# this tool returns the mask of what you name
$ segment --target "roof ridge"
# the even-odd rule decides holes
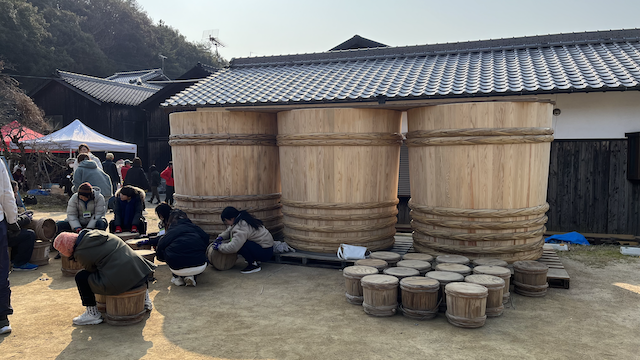
[[[64,74],[69,77],[79,79],[77,80],[93,81],[93,82],[105,84],[129,88],[141,90],[158,91],[155,88],[137,85],[119,82],[112,80],[100,78],[88,75],[73,73],[60,70],[56,70],[60,74]],[[62,76],[61,78],[66,81]]]

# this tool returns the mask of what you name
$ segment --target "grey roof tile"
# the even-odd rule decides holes
[[[84,75],[57,70],[61,80],[94,98],[102,102],[133,106],[139,105],[143,101],[159,90],[154,85],[154,87],[131,84]],[[189,103],[185,101],[184,106]]]
[[[381,96],[391,99],[502,94],[529,92],[534,93],[574,90],[607,90],[624,87],[640,88],[640,29],[579,34],[564,34],[527,38],[492,40],[466,43],[467,49],[459,43],[408,47],[337,51],[338,52],[241,59],[234,59],[229,68],[223,69],[167,100],[163,106],[177,106],[251,104],[299,103],[374,99]]]

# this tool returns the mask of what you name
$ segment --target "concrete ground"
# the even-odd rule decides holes
[[[595,267],[574,259],[562,258],[571,278],[571,289],[549,289],[545,298],[528,298],[513,294],[513,306],[506,309],[503,316],[486,320],[486,325],[479,329],[461,329],[450,325],[442,313],[432,320],[416,321],[397,315],[386,319],[367,316],[360,307],[346,303],[344,282],[341,271],[300,266],[265,263],[261,272],[241,275],[242,260],[231,270],[222,272],[209,268],[198,279],[197,287],[175,287],[170,282],[170,273],[166,265],[158,262],[157,281],[149,286],[155,309],[140,324],[118,327],[103,324],[91,326],[74,326],[70,320],[84,311],[73,278],[62,276],[60,260],[55,260],[33,272],[14,272],[10,276],[15,314],[10,318],[14,331],[8,336],[0,336],[0,358],[5,359],[304,359],[421,359],[434,358],[457,359],[629,359],[638,358],[640,313],[640,259],[610,262],[603,267]],[[64,218],[64,213],[48,213],[51,217]]]

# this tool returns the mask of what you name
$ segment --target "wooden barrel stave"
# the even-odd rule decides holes
[[[117,295],[106,295],[106,307],[105,320],[108,324],[121,326],[134,324],[142,321],[146,312],[144,307],[145,297],[147,289],[146,284],[140,287]]]
[[[79,272],[84,269],[77,261],[73,260],[71,260],[67,257],[63,255],[61,255],[61,269],[63,276],[72,277],[73,277]]]
[[[51,242],[47,240],[36,240],[30,261],[29,262],[35,265],[41,266],[48,265],[50,260],[49,255],[50,250],[51,246]]]
[[[214,250],[213,243],[208,246],[207,251],[207,256],[209,263],[211,263],[214,268],[221,271],[229,270],[234,266],[237,261],[238,256],[237,253],[230,253],[232,254],[223,253],[217,250]]]

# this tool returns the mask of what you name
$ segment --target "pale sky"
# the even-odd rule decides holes
[[[199,0],[136,0],[156,24],[161,19],[192,41],[201,41],[205,30],[219,30],[219,39],[227,46],[218,50],[225,59],[244,57],[324,52],[357,34],[366,38],[392,46],[418,45],[453,42],[600,30],[640,28],[640,0],[543,0],[533,1],[511,0],[455,0],[441,1],[423,0],[369,1],[341,0],[310,1],[296,0],[227,0],[223,1]]]

